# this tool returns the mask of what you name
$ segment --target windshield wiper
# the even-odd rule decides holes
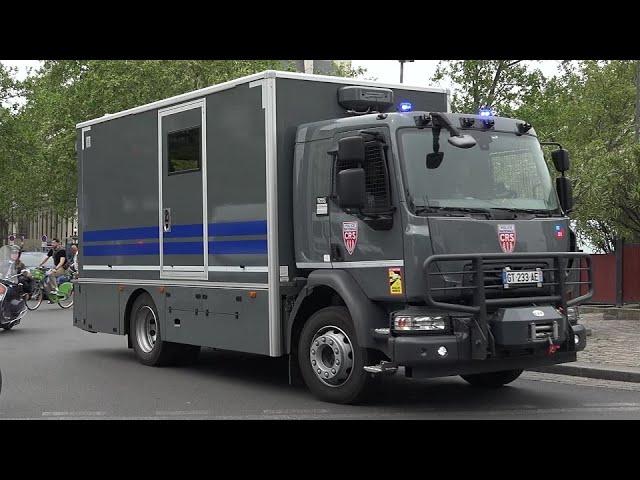
[[[424,213],[436,213],[444,211],[445,212],[454,212],[475,213],[479,213],[484,214],[490,217],[491,215],[491,210],[484,208],[455,207],[433,206],[416,206],[415,210],[415,214],[418,215]]]
[[[528,213],[540,216],[545,216],[549,217],[555,214],[559,214],[560,213],[554,210],[538,209],[526,209],[518,208],[496,207],[491,207],[491,210],[496,210],[513,212],[518,213],[520,212],[524,213]]]

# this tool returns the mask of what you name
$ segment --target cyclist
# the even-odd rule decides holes
[[[46,256],[39,265],[40,267],[44,265],[50,257],[53,257],[54,265],[48,275],[47,281],[47,285],[49,289],[48,293],[58,294],[56,278],[66,273],[64,272],[68,266],[67,255],[65,250],[60,242],[56,237],[52,241],[52,249],[50,249]]]
[[[65,273],[57,278],[57,282],[58,286],[65,282],[69,282],[77,275],[78,269],[78,247],[76,244],[72,244],[70,248],[70,257],[67,261],[68,268]]]

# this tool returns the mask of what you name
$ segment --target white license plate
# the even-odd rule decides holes
[[[516,271],[504,270],[502,274],[504,288],[508,288],[510,285],[527,284],[537,284],[538,288],[542,286],[543,279],[543,275],[542,271],[538,270],[524,271]]]

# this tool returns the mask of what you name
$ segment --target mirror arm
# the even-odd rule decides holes
[[[433,120],[434,119],[438,121],[434,123],[434,127],[436,123],[441,127],[445,127],[449,132],[451,136],[461,136],[460,132],[449,120],[446,116],[439,112],[431,112],[430,114]]]

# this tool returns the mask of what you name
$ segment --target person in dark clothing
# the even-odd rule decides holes
[[[33,280],[29,271],[25,265],[20,258],[23,251],[21,248],[18,252],[17,257],[14,263],[15,270],[18,275],[18,283],[22,284],[23,292],[29,296],[32,292],[32,286]]]
[[[49,250],[46,257],[41,262],[40,266],[44,265],[50,257],[53,257],[54,265],[48,275],[48,281],[49,293],[58,294],[56,278],[63,275],[68,267],[67,256],[66,252],[59,240],[55,238],[52,241],[53,248]]]

